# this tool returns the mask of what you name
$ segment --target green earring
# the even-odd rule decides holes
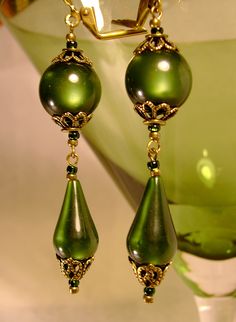
[[[174,256],[177,246],[177,240],[169,209],[164,187],[160,173],[158,157],[160,149],[159,133],[161,126],[165,125],[166,121],[170,118],[175,115],[179,108],[186,100],[190,92],[192,84],[192,78],[190,69],[186,61],[173,43],[169,42],[160,25],[160,20],[162,15],[161,4],[161,0],[154,1],[150,11],[152,18],[150,22],[151,32],[141,44],[134,50],[134,56],[131,60],[126,71],[125,82],[127,92],[131,100],[135,105],[135,110],[144,120],[144,124],[148,126],[149,133],[148,152],[149,161],[147,165],[151,175],[148,181],[139,207],[127,237],[127,247],[129,255],[129,259],[135,274],[141,284],[144,285],[144,301],[152,304],[155,291],[155,287],[159,285]]]
[[[68,134],[68,144],[71,152],[67,155],[67,187],[59,218],[54,232],[53,241],[56,252],[56,256],[60,263],[60,267],[63,274],[69,279],[69,288],[71,293],[77,293],[80,280],[86,272],[91,264],[98,245],[98,235],[87,205],[80,182],[77,178],[78,162],[78,155],[76,151],[81,128],[91,119],[92,113],[98,105],[101,95],[101,86],[100,81],[89,59],[84,56],[81,50],[77,48],[77,44],[75,35],[73,31],[79,22],[78,17],[73,6],[71,9],[71,14],[66,17],[66,22],[70,28],[70,32],[66,37],[67,41],[67,45],[60,55],[54,59],[52,65],[49,66],[42,76],[39,88],[40,99],[45,110],[51,115],[53,120]]]

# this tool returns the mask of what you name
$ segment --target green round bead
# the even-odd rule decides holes
[[[184,58],[176,51],[161,50],[156,52],[146,51],[133,57],[127,68],[125,80],[127,93],[134,104],[143,103],[146,101],[150,101],[156,105],[163,103],[166,103],[173,107],[178,107],[182,105],[189,95],[192,85],[192,77],[190,67]]]
[[[49,66],[42,76],[39,87],[39,91],[41,102],[47,112],[51,115],[61,115],[67,112],[69,112],[75,115],[80,112],[85,112],[89,114],[94,111],[98,104],[101,96],[101,86],[99,78],[93,68],[88,65],[84,64],[65,62],[58,62]]]
[[[144,294],[147,296],[153,296],[155,293],[155,288],[151,287],[145,287],[144,290]]]
[[[73,280],[69,280],[69,285],[72,287],[78,287],[80,283],[80,281],[79,280],[75,280],[71,279]]]

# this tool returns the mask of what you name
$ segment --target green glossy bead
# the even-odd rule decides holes
[[[41,102],[47,112],[51,115],[61,115],[67,112],[74,114],[74,115],[82,111],[88,114],[94,111],[98,104],[101,96],[101,85],[98,77],[93,68],[85,64],[65,62],[59,62],[51,65],[43,74],[40,82],[39,91]]]
[[[98,235],[87,205],[79,180],[70,180],[67,185],[67,189],[65,195],[61,211],[54,234],[53,240],[57,255],[63,258],[71,258],[81,260],[89,258],[95,254],[98,244]]]
[[[127,68],[125,81],[127,93],[134,104],[139,103],[143,103],[146,101],[150,101],[157,105],[161,103],[166,103],[173,107],[181,106],[187,98],[190,92],[192,84],[192,80],[191,71],[187,62],[179,53],[174,51],[161,50],[156,52],[146,51],[133,57]]]
[[[80,283],[80,281],[78,280],[69,280],[69,285],[72,287],[78,287]]]
[[[157,177],[152,177],[148,180],[141,203],[127,237],[127,246],[130,257],[139,264],[144,264],[163,265],[171,262],[177,248],[177,240],[168,205],[161,177],[155,176]]]
[[[149,287],[145,287],[144,290],[144,294],[148,296],[153,296],[155,293],[155,288]]]

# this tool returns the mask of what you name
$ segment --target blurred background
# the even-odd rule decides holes
[[[39,102],[38,91],[39,75],[23,52],[4,26],[0,27],[0,96],[2,119],[0,130],[1,152],[0,183],[1,253],[0,280],[0,322],[36,322],[43,321],[58,322],[71,321],[108,322],[128,321],[193,322],[199,321],[192,293],[183,283],[171,267],[163,283],[158,289],[153,306],[144,304],[142,298],[142,287],[136,280],[127,259],[125,239],[133,218],[134,212],[82,137],[79,141],[79,175],[89,206],[100,236],[100,242],[94,263],[81,283],[79,295],[69,295],[66,279],[61,275],[52,244],[52,237],[63,199],[66,186],[65,171],[67,148],[66,137],[47,115]]]

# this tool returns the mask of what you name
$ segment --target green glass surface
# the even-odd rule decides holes
[[[156,52],[146,51],[133,57],[127,68],[125,80],[127,92],[133,103],[143,103],[146,101],[150,101],[155,104],[166,103],[172,106],[181,106],[187,98],[190,92],[192,85],[192,79],[190,67],[182,55],[174,51],[161,50]]]
[[[87,205],[79,180],[70,180],[67,185],[67,189],[65,195],[61,211],[54,234],[53,241],[57,254],[62,258],[71,258],[81,260],[89,258],[95,254],[98,244],[98,235]]]
[[[171,205],[170,207],[176,229],[178,241],[178,252],[173,263],[176,270],[184,281],[193,291],[196,295],[205,297],[218,296],[236,296],[235,260],[236,256],[236,222],[235,217],[236,211],[236,207],[225,206],[211,207],[196,207],[189,205]],[[209,285],[217,285],[214,287],[209,287]]]
[[[130,257],[136,262],[140,264],[150,263],[156,265],[163,265],[168,263],[172,260],[177,248],[177,242],[175,232],[172,221],[161,177],[158,176],[149,178],[142,200],[127,238],[127,246]]]
[[[98,105],[101,95],[101,85],[98,77],[93,68],[85,64],[72,63],[68,62],[59,62],[53,64],[48,67],[42,76],[40,83],[39,91],[41,102],[47,112],[51,115],[61,115],[67,112],[74,114],[76,114],[82,111],[88,114],[92,113]]]

